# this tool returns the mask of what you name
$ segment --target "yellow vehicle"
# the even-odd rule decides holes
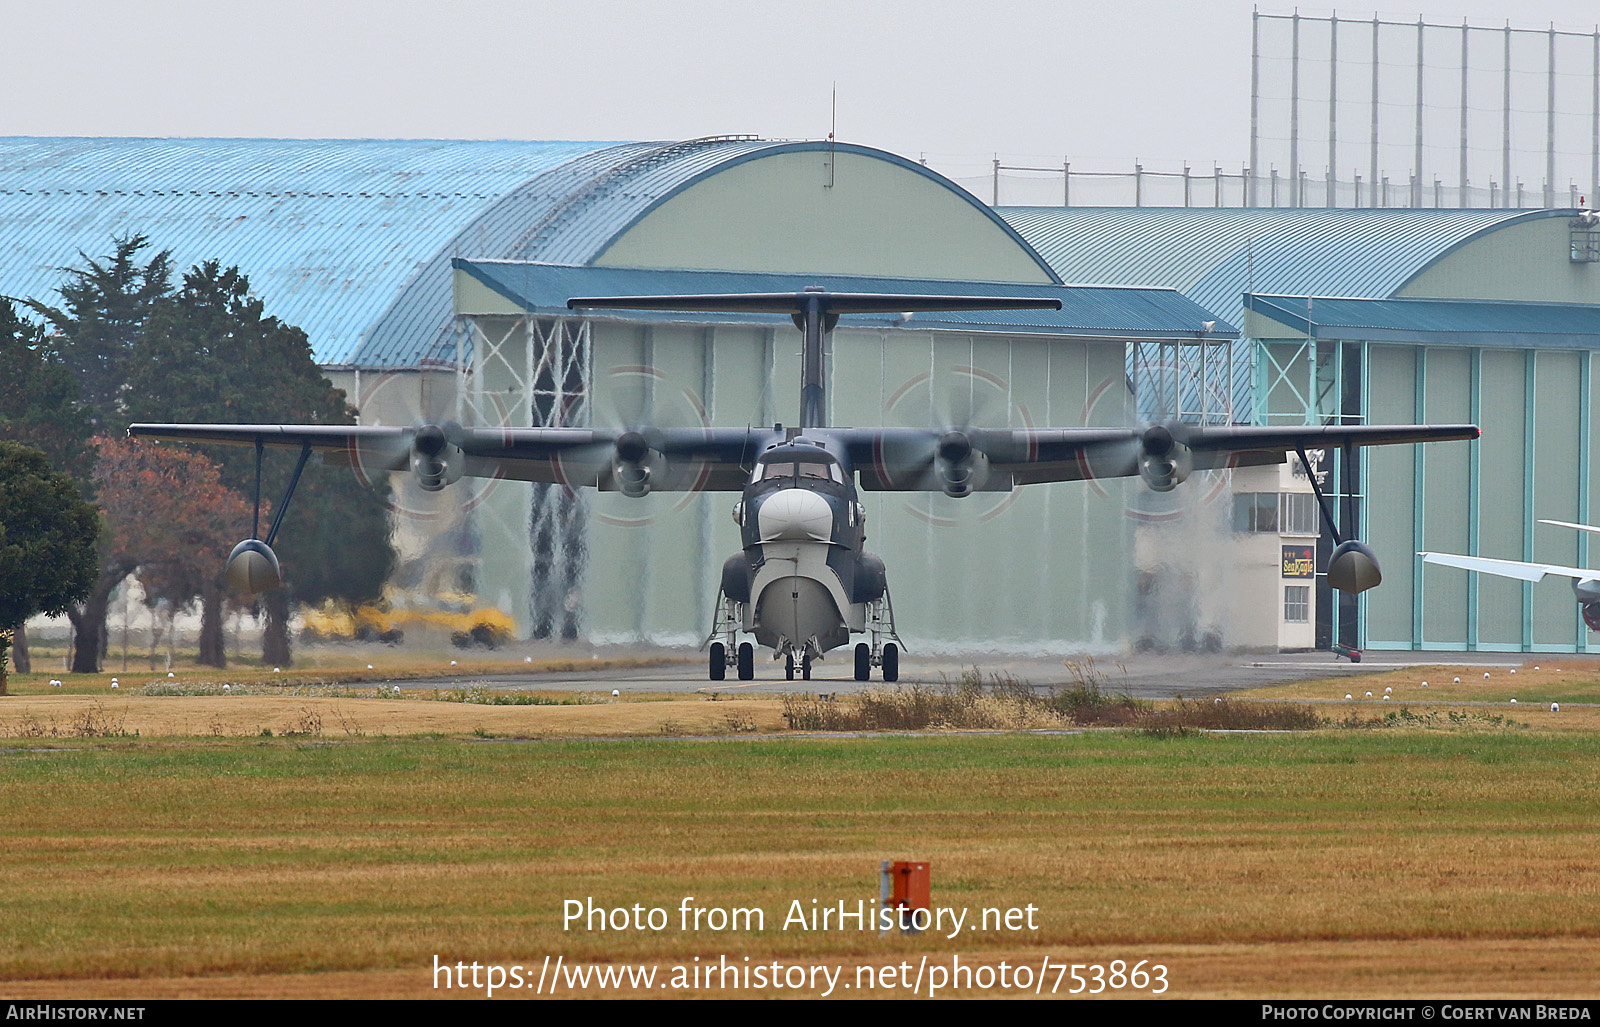
[[[384,600],[355,607],[330,600],[319,606],[302,609],[303,631],[309,640],[377,641],[392,644],[401,642],[408,631],[424,634],[432,632],[447,634],[454,645],[463,648],[474,645],[495,649],[510,640],[513,634],[513,621],[499,608],[475,606],[475,597],[467,595],[430,596],[425,600],[398,592],[386,592]]]

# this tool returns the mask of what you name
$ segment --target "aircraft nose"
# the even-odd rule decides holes
[[[801,489],[786,489],[768,496],[758,509],[761,541],[830,541],[833,524],[833,512],[826,500],[815,492]]]

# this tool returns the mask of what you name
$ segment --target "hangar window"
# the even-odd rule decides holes
[[[1278,532],[1278,493],[1239,493],[1234,496],[1233,527],[1236,532]]]
[[[1317,504],[1313,493],[1285,493],[1280,495],[1280,512],[1279,521],[1281,534],[1315,536],[1320,534]]]
[[[1233,519],[1233,530],[1237,532],[1250,532],[1313,536],[1321,534],[1315,496],[1309,493],[1239,493],[1234,496]]]
[[[1579,263],[1600,262],[1600,230],[1575,226],[1571,229],[1571,262]]]
[[[1308,623],[1310,619],[1310,586],[1285,586],[1284,597],[1284,620],[1289,623]]]

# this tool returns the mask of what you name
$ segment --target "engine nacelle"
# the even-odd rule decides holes
[[[659,455],[653,452],[644,436],[636,431],[629,431],[622,434],[615,443],[615,456],[612,467],[612,479],[616,488],[629,498],[640,498],[650,493],[653,465],[658,461]]]
[[[1141,451],[1138,463],[1139,474],[1149,488],[1158,492],[1169,492],[1185,480],[1193,470],[1193,452],[1174,438],[1169,429],[1160,425],[1153,425],[1145,430],[1141,438]]]
[[[279,586],[282,582],[281,568],[276,553],[263,541],[254,538],[241,541],[232,551],[225,566],[224,579],[228,587],[236,591],[256,594]]]
[[[965,433],[951,430],[943,434],[937,443],[935,460],[936,472],[944,493],[952,498],[961,498],[982,487],[988,476],[989,466],[986,454],[975,448]]]
[[[1326,579],[1331,588],[1353,595],[1381,584],[1382,572],[1375,553],[1366,544],[1354,539],[1349,539],[1337,546],[1330,555],[1327,566]]]
[[[1581,608],[1582,617],[1589,630],[1600,631],[1600,602],[1585,602]]]
[[[462,475],[465,458],[464,452],[448,441],[448,426],[426,424],[418,429],[413,439],[410,465],[419,486],[425,491],[436,492],[457,481]]]

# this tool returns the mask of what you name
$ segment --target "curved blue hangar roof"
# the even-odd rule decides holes
[[[145,235],[155,251],[169,248],[179,270],[207,258],[242,268],[272,314],[307,331],[317,360],[324,365],[415,366],[431,358],[455,359],[450,260],[456,257],[589,264],[653,207],[708,175],[746,160],[785,151],[827,148],[826,141],[782,143],[743,136],[672,142],[570,142],[74,138],[0,138],[0,295],[54,302],[65,268],[111,253],[116,237]],[[837,143],[837,149],[882,159],[943,182],[926,168],[882,151]],[[1029,250],[1015,231],[972,198],[971,202]]]
[[[321,141],[189,139],[11,139],[0,143],[0,294],[53,301],[63,277],[60,269],[111,252],[115,236],[146,235],[154,250],[170,249],[179,270],[207,258],[242,267],[274,316],[306,329],[320,363],[351,361],[367,332],[427,260],[443,249],[494,244],[495,211],[531,180],[608,148],[598,143],[480,143],[425,141]]]
[[[1232,323],[1243,323],[1244,293],[1388,298],[1443,255],[1482,235],[1516,222],[1572,215],[1565,210],[1190,208],[1029,208],[999,208],[999,213],[1046,259],[1064,281],[1170,286]]]

